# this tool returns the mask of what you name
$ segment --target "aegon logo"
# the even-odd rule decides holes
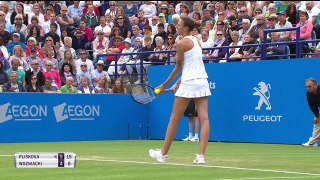
[[[258,83],[258,87],[260,88],[255,87],[253,88],[255,91],[253,94],[253,96],[258,96],[260,97],[258,101],[257,105],[255,108],[255,110],[260,111],[262,106],[265,105],[265,110],[270,111],[272,108],[270,101],[271,94],[270,93],[271,85],[262,81]],[[254,122],[280,122],[282,118],[282,115],[273,115],[265,114],[267,115],[259,114],[260,115],[255,114],[251,114],[249,115],[243,115],[243,121]]]
[[[2,123],[13,119],[16,121],[37,121],[41,120],[42,117],[47,117],[48,114],[47,107],[46,105],[11,105],[11,103],[10,102],[0,106],[0,123]]]
[[[65,103],[63,103],[54,107],[53,108],[54,112],[57,122],[58,122],[69,119],[72,120],[94,120],[94,117],[100,116],[100,107],[98,104],[97,106],[91,105],[68,105]]]

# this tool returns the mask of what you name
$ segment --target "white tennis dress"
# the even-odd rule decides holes
[[[192,40],[194,45],[192,49],[184,53],[184,62],[182,70],[181,80],[181,84],[180,84],[178,89],[175,94],[175,96],[189,98],[195,98],[199,97],[210,96],[211,94],[209,86],[208,79],[207,81],[208,76],[206,72],[202,58],[202,49],[194,36],[187,36],[184,38],[188,38]]]

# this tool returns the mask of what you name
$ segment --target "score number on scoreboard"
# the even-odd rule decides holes
[[[18,168],[75,168],[76,164],[76,154],[72,152],[58,153],[51,153],[31,152],[18,152],[20,153],[15,153],[15,167]]]

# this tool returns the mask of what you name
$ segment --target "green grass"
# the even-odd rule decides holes
[[[176,141],[172,144],[167,160],[167,164],[159,164],[149,157],[148,152],[148,148],[157,148],[161,147],[163,141],[144,140],[133,141],[113,141],[69,142],[41,143],[22,143],[0,144],[0,155],[12,155],[18,152],[73,152],[77,154],[77,164],[76,168],[68,169],[67,168],[61,169],[55,168],[49,169],[33,168],[35,169],[14,168],[14,157],[0,156],[0,179],[5,180],[50,179],[55,180],[68,179],[94,180],[113,179],[111,180],[124,179],[157,179],[161,180],[184,179],[250,179],[320,179],[319,162],[320,147],[304,147],[297,145],[263,144],[247,143],[234,143],[212,142],[208,144],[206,155],[206,164],[202,166],[197,166],[192,164],[194,154],[198,152],[199,147],[199,143]]]

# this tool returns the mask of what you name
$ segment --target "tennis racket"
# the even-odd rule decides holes
[[[132,86],[131,95],[132,99],[136,102],[142,104],[147,104],[153,101],[157,96],[158,95],[154,92],[155,88],[146,84],[135,84]],[[165,89],[165,92],[173,92],[173,90],[171,89]]]

